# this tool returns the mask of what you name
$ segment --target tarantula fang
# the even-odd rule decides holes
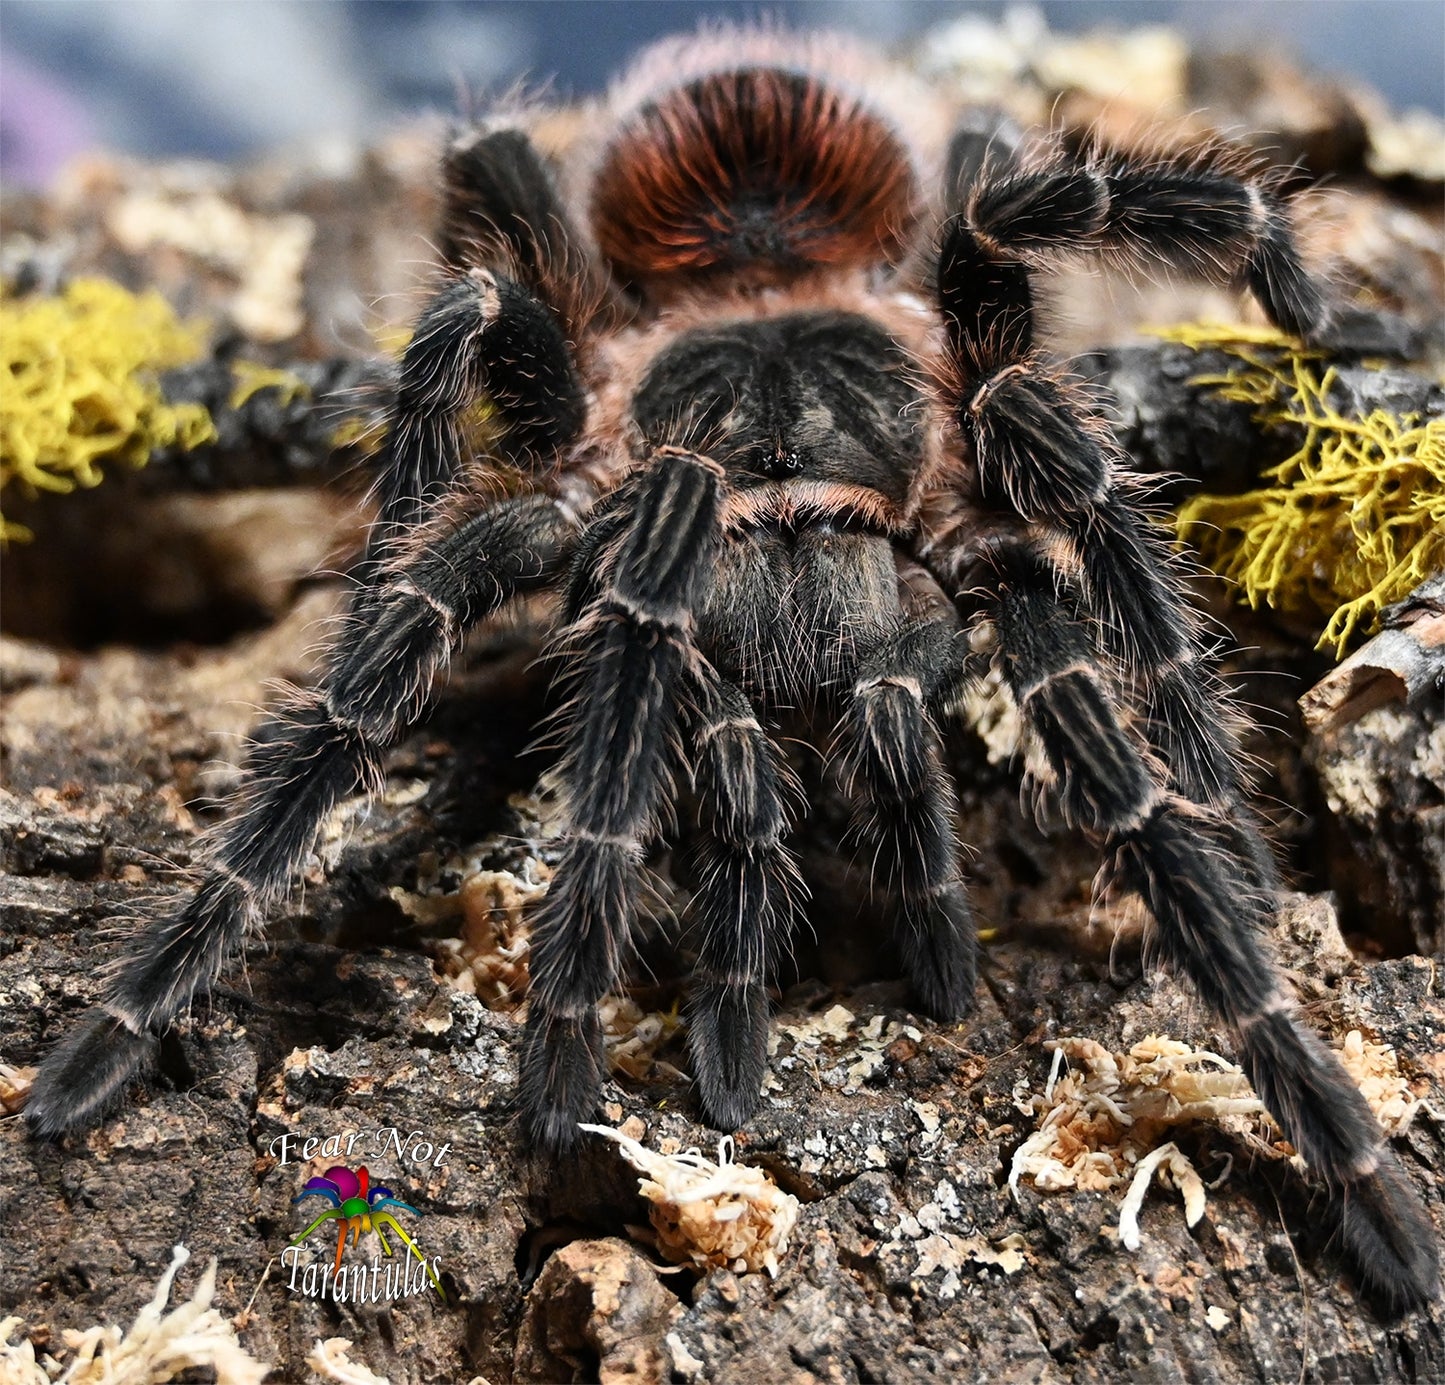
[[[619,82],[575,148],[544,156],[522,110],[456,137],[445,155],[441,275],[402,359],[373,531],[348,619],[318,686],[288,702],[257,734],[241,803],[219,834],[198,891],[143,930],[117,969],[106,998],[40,1067],[26,1115],[36,1134],[57,1136],[98,1117],[294,877],[323,819],[343,797],[378,783],[383,750],[423,714],[433,682],[469,628],[528,591],[558,592],[558,653],[570,690],[563,758],[568,824],[560,867],[537,916],[521,1074],[524,1120],[544,1147],[566,1147],[594,1106],[604,1071],[597,1002],[615,982],[636,914],[642,854],[670,813],[679,763],[696,781],[706,864],[694,919],[701,940],[688,1029],[703,1111],[732,1128],[755,1109],[765,1068],[768,968],[791,931],[801,890],[789,840],[795,800],[775,729],[803,724],[846,764],[870,852],[899,898],[900,949],[920,1008],[950,1021],[971,1008],[976,944],[936,726],[980,664],[969,631],[991,627],[995,659],[1041,752],[1042,784],[1069,822],[1097,839],[1111,883],[1144,899],[1163,959],[1230,1028],[1258,1093],[1328,1189],[1348,1251],[1384,1304],[1402,1310],[1438,1291],[1433,1227],[1344,1068],[1302,1020],[1264,941],[1277,878],[1241,790],[1235,734],[1197,626],[1110,431],[1087,392],[1035,345],[1034,276],[1064,256],[1118,255],[1240,282],[1282,329],[1317,342],[1329,333],[1332,310],[1296,252],[1288,206],[1261,170],[1230,150],[1068,153],[1058,141],[1034,149],[972,124],[845,43],[739,30],[658,46]],[[489,455],[473,456],[466,418],[483,397],[501,434]]]

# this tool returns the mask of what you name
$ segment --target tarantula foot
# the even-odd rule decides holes
[[[88,1015],[65,1040],[51,1052],[39,1068],[25,1107],[25,1117],[33,1135],[51,1140],[93,1125],[120,1096],[128,1083],[151,1064],[158,1046],[158,1037],[152,1033],[134,1034],[125,1024],[102,1009]]]
[[[1348,1185],[1339,1195],[1342,1206],[1341,1224],[1344,1241],[1374,1301],[1392,1318],[1424,1305],[1441,1292],[1436,1232],[1400,1169],[1382,1148],[1380,1167],[1371,1175]]]
[[[689,1010],[688,1025],[690,1051],[704,1111],[709,1121],[721,1130],[735,1130],[748,1120],[757,1107],[766,1069],[768,1011],[765,993],[760,985],[733,985],[724,982],[698,986]]]
[[[594,1114],[605,1066],[601,1025],[594,1010],[579,1018],[549,1017],[534,1004],[524,1036],[520,1076],[521,1098],[529,1133],[546,1152],[567,1152],[579,1142],[578,1124]]]
[[[918,1008],[929,1017],[943,1022],[961,1019],[973,1009],[976,974],[976,945],[973,919],[962,886],[951,885],[933,897],[924,908],[907,910],[899,934],[905,969]]]

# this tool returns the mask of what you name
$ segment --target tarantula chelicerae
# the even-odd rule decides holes
[[[1144,898],[1163,957],[1233,1030],[1254,1086],[1332,1193],[1349,1250],[1385,1301],[1403,1308],[1436,1291],[1434,1234],[1361,1096],[1329,1049],[1304,1025],[1264,942],[1276,878],[1241,795],[1235,734],[1165,548],[1090,396],[1034,347],[1033,273],[1055,256],[1121,254],[1241,281],[1283,330],[1319,340],[1331,311],[1297,254],[1287,209],[1270,182],[1229,152],[1036,154],[949,121],[933,99],[844,46],[736,32],[658,47],[611,93],[607,122],[562,161],[542,156],[518,115],[456,138],[445,157],[444,273],[403,356],[384,460],[379,513],[348,619],[319,687],[284,706],[258,733],[242,805],[219,834],[205,879],[183,908],[150,924],[117,970],[107,1000],[45,1061],[27,1116],[47,1136],[81,1126],[119,1092],[294,875],[328,811],[360,786],[376,786],[382,750],[423,713],[433,679],[471,627],[526,591],[559,591],[561,662],[572,692],[564,732],[568,824],[562,861],[536,922],[521,1084],[526,1121],[545,1146],[566,1146],[596,1102],[604,1061],[596,1003],[615,981],[637,908],[641,855],[670,811],[677,764],[692,767],[708,863],[694,908],[702,937],[688,1030],[703,1110],[724,1128],[750,1116],[765,1072],[769,962],[788,938],[798,897],[787,771],[770,728],[784,713],[829,736],[849,770],[871,856],[900,898],[898,939],[918,1005],[939,1020],[962,1017],[973,1003],[976,947],[935,721],[989,656],[1003,669],[1065,818],[1099,839],[1110,883]],[[467,418],[485,398],[501,436],[483,459],[473,457]]]

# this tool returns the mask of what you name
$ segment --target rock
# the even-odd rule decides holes
[[[578,1240],[553,1253],[528,1295],[518,1339],[513,1381],[545,1385],[566,1381],[596,1381],[600,1385],[659,1385],[670,1377],[668,1330],[684,1310],[674,1294],[660,1284],[656,1267],[625,1240]]]
[[[1336,729],[1312,736],[1306,747],[1306,762],[1315,774],[1324,808],[1327,879],[1348,904],[1346,927],[1373,936],[1387,952],[1415,951],[1445,959],[1445,719],[1439,697],[1428,697],[1413,705],[1383,705]]]

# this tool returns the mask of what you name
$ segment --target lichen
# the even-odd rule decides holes
[[[317,1339],[306,1358],[306,1364],[315,1378],[330,1385],[391,1385],[387,1377],[379,1376],[362,1363],[351,1360],[349,1354],[354,1345],[350,1339],[339,1337]]]
[[[650,1214],[660,1252],[677,1263],[689,1263],[700,1269],[730,1268],[738,1272],[766,1270],[770,1277],[776,1277],[800,1211],[798,1200],[779,1188],[765,1171],[735,1162],[732,1136],[721,1140],[716,1163],[694,1149],[669,1153],[653,1152],[619,1129],[583,1123],[579,1129],[611,1139],[641,1177],[638,1189],[651,1204]]]
[[[1238,584],[1241,596],[1255,609],[1262,604],[1295,614],[1319,613],[1326,619],[1316,647],[1330,647],[1342,658],[1357,629],[1373,627],[1380,611],[1445,566],[1445,418],[1397,417],[1378,409],[1358,418],[1343,413],[1331,398],[1337,372],[1318,355],[1272,330],[1187,326],[1159,334],[1193,348],[1219,350],[1240,363],[1238,370],[1198,376],[1191,383],[1252,407],[1259,426],[1298,433],[1296,451],[1263,474],[1266,485],[1239,495],[1198,494],[1181,506],[1175,526],[1180,539],[1190,541],[1209,565]]]
[[[155,291],[136,294],[106,279],[74,279],[60,296],[19,298],[0,294],[0,380],[0,491],[14,480],[29,496],[42,492],[66,493],[100,484],[105,463],[140,468],[158,448],[193,449],[217,436],[209,412],[201,404],[167,404],[160,387],[159,372],[195,360],[203,353],[205,327],[181,322],[166,301]],[[24,527],[0,518],[0,539],[29,538]]]
[[[1044,1093],[1020,1095],[1019,1108],[1037,1119],[1037,1129],[1014,1154],[1008,1183],[1015,1194],[1025,1176],[1042,1192],[1070,1189],[1104,1191],[1127,1185],[1119,1210],[1119,1242],[1135,1251],[1142,1241],[1137,1217],[1156,1172],[1184,1198],[1187,1224],[1194,1225],[1203,1213],[1207,1187],[1218,1186],[1230,1168],[1208,1186],[1173,1140],[1161,1142],[1168,1133],[1204,1122],[1228,1133],[1264,1159],[1299,1160],[1238,1067],[1216,1054],[1167,1037],[1150,1036],[1120,1055],[1092,1040],[1076,1036],[1046,1043],[1055,1058]],[[1352,1029],[1342,1041],[1340,1056],[1387,1135],[1403,1133],[1422,1105],[1399,1070],[1394,1050]],[[1065,1060],[1076,1066],[1061,1075]]]
[[[308,397],[311,392],[309,385],[293,372],[240,359],[232,365],[233,388],[227,405],[234,410],[242,408],[250,399],[263,390],[274,389],[277,393],[279,402],[284,406],[288,406],[300,398]]]
[[[316,231],[311,218],[294,212],[271,216],[249,211],[211,191],[131,189],[107,211],[107,229],[128,253],[142,255],[156,247],[168,247],[194,257],[237,282],[226,307],[234,324],[252,341],[279,342],[300,334],[304,326],[304,272]]]
[[[646,1011],[628,995],[608,995],[599,1002],[598,1009],[609,1073],[621,1073],[638,1082],[684,1079],[684,1074],[657,1055],[674,1039],[681,1028],[680,1003],[676,1003],[667,1011]]]
[[[0,1379],[39,1385],[64,1371],[62,1380],[70,1385],[141,1385],[175,1380],[195,1368],[210,1370],[218,1385],[260,1385],[270,1366],[250,1355],[240,1344],[234,1325],[213,1306],[218,1262],[213,1258],[190,1299],[166,1311],[175,1275],[191,1257],[184,1245],[177,1245],[150,1301],[138,1313],[128,1333],[113,1325],[96,1325],[84,1331],[67,1329],[60,1335],[73,1358],[66,1364],[51,1357],[41,1366],[29,1342],[10,1343],[11,1336],[24,1325],[15,1317],[0,1323]]]

